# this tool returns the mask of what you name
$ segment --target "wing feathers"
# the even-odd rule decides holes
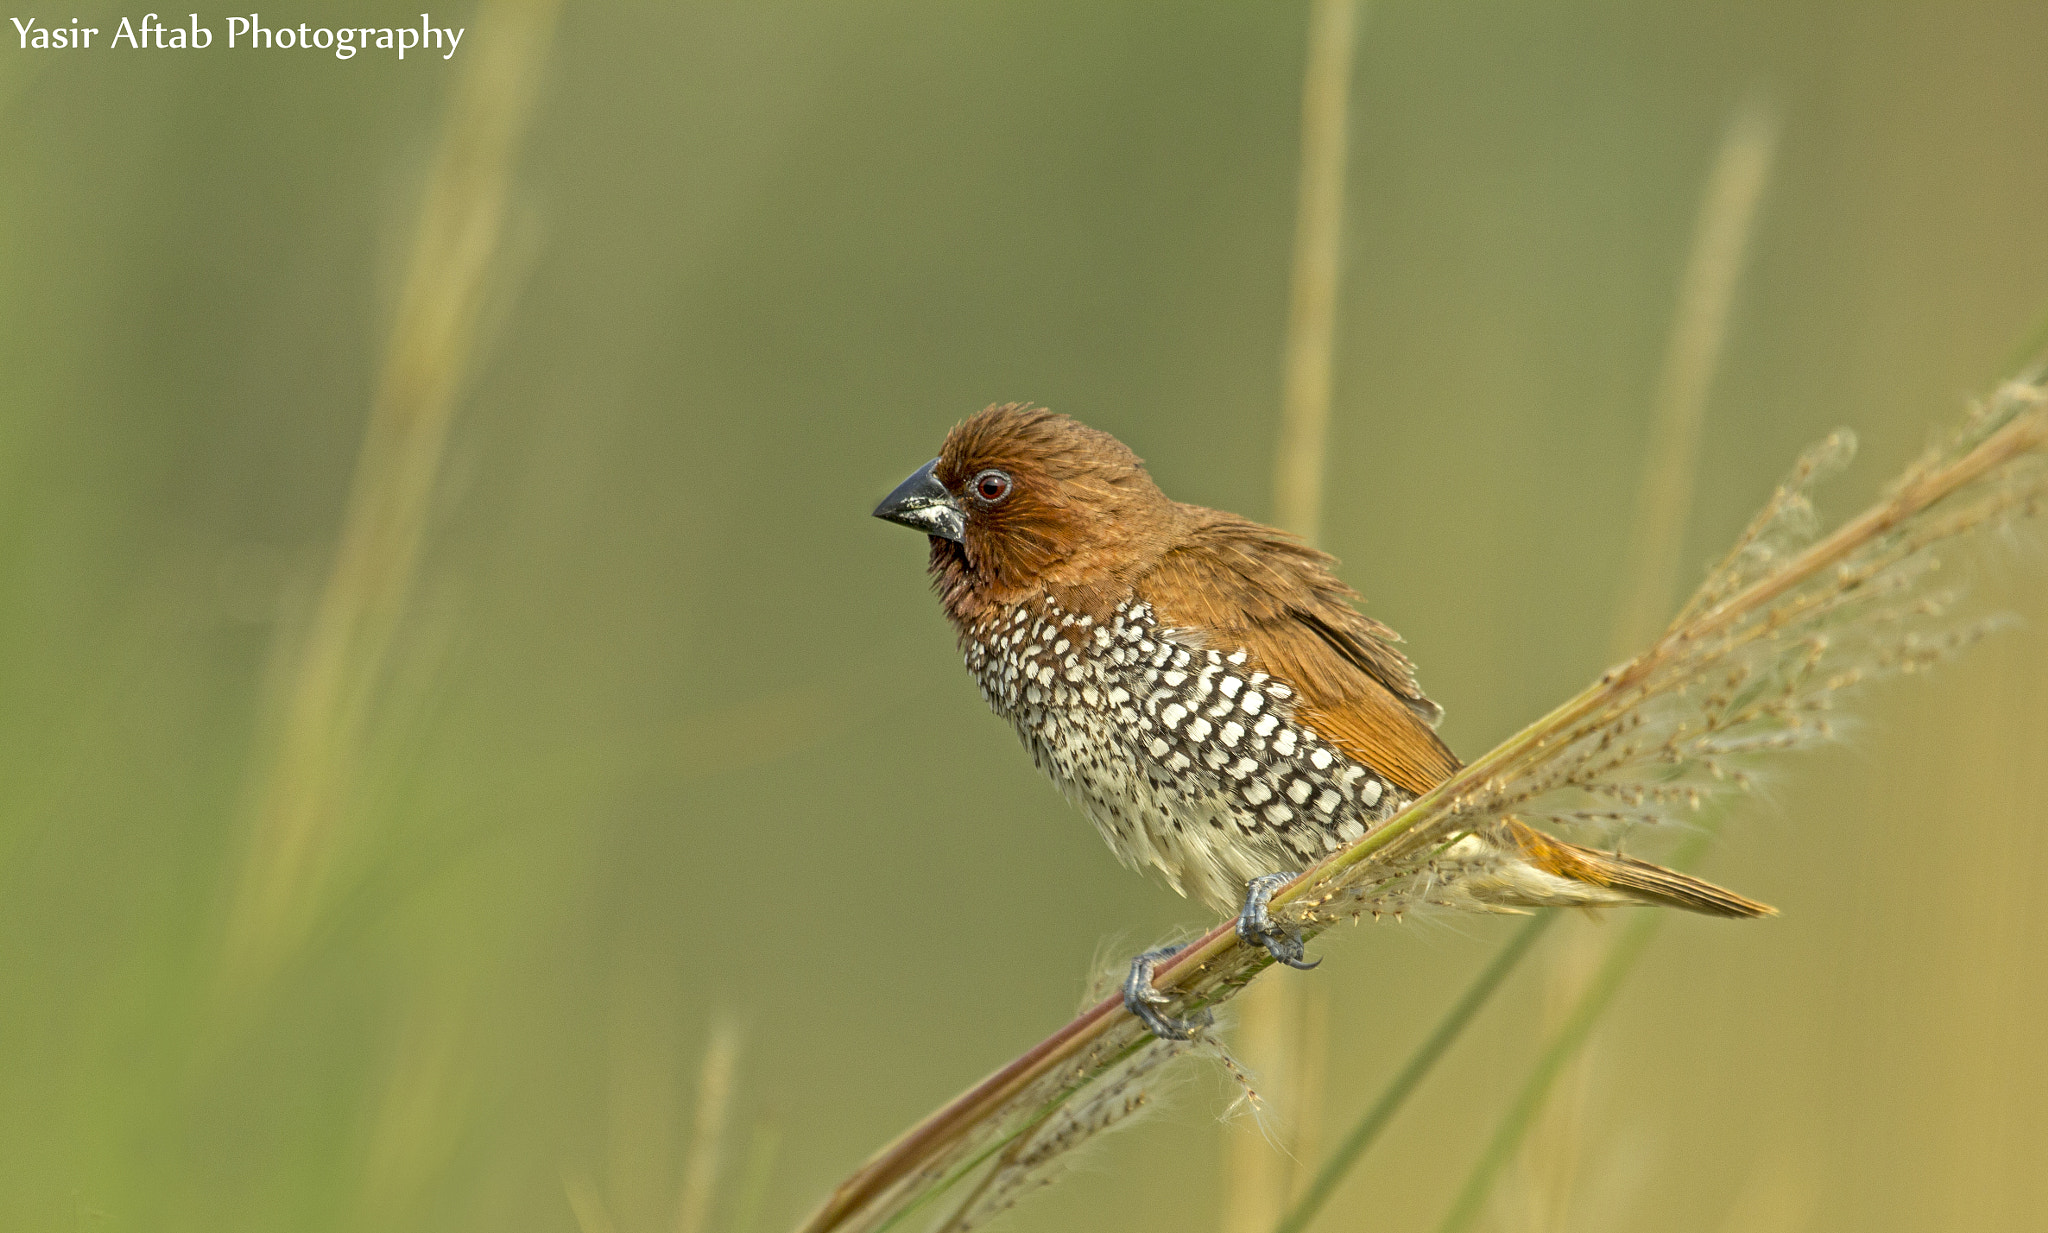
[[[1353,608],[1359,596],[1330,573],[1333,560],[1285,533],[1216,511],[1182,505],[1190,528],[1138,586],[1164,625],[1201,631],[1214,647],[1243,647],[1254,668],[1287,682],[1301,693],[1297,716],[1327,740],[1411,794],[1421,794],[1450,774],[1460,763],[1430,728],[1442,712],[1417,686],[1412,666],[1394,645],[1399,635]]]

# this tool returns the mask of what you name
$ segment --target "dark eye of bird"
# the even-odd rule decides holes
[[[982,501],[991,504],[999,502],[1010,492],[1011,480],[1007,474],[997,470],[989,470],[981,473],[974,480],[974,491]]]

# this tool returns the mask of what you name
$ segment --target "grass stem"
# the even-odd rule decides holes
[[[1302,107],[1302,141],[1297,216],[1283,374],[1282,424],[1275,474],[1275,522],[1313,543],[1319,536],[1328,420],[1331,399],[1336,299],[1342,268],[1342,229],[1348,149],[1348,112],[1358,13],[1358,0],[1315,0],[1311,7]]]

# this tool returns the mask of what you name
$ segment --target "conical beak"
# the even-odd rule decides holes
[[[873,512],[874,516],[956,542],[963,542],[965,518],[962,510],[952,495],[936,477],[935,470],[939,460],[935,458],[916,471],[885,498]]]

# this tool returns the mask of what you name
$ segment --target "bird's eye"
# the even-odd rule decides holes
[[[977,497],[984,503],[993,504],[1000,502],[1009,494],[1012,484],[1010,476],[999,470],[986,470],[977,475],[973,481],[973,489]]]

